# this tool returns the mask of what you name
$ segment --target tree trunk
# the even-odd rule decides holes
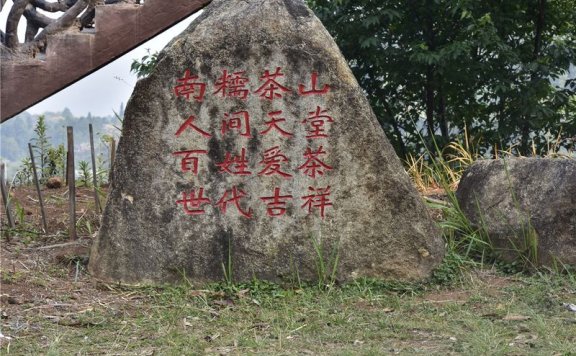
[[[425,101],[426,113],[426,119],[429,135],[434,138],[435,132],[435,122],[434,118],[435,98],[435,82],[434,84],[435,71],[433,65],[427,65],[426,68]],[[432,10],[434,7],[434,0],[427,0],[424,11],[426,11],[425,18],[424,38],[428,48],[431,52],[435,50],[434,20],[432,14]]]
[[[16,49],[19,45],[19,41],[17,31],[19,22],[30,0],[15,0],[13,5],[8,15],[6,26],[6,44],[8,48],[12,49]]]

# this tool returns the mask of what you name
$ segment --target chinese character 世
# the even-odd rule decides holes
[[[248,161],[246,158],[246,149],[242,148],[240,155],[233,157],[230,152],[226,152],[225,160],[223,162],[215,164],[220,168],[220,173],[228,173],[234,175],[249,175],[252,173],[246,170],[248,166]]]
[[[309,123],[311,127],[306,138],[318,138],[327,137],[329,136],[325,133],[324,126],[327,122],[334,122],[333,118],[327,114],[327,110],[321,108],[317,106],[316,110],[309,113],[308,117],[301,122],[304,124]]]
[[[320,215],[323,219],[325,216],[325,208],[333,205],[329,197],[330,193],[330,185],[326,188],[317,188],[309,187],[308,189],[312,194],[301,198],[307,201],[300,207],[307,208],[309,215],[313,208],[320,210]]]
[[[186,172],[191,171],[194,175],[198,175],[198,157],[194,157],[193,155],[198,154],[206,154],[209,152],[205,150],[189,150],[185,151],[174,152],[173,155],[178,156],[178,155],[185,156],[181,160],[181,168],[182,172]]]
[[[204,209],[202,209],[202,205],[210,203],[209,199],[203,196],[204,188],[200,188],[196,191],[193,189],[189,195],[185,192],[182,193],[182,199],[176,201],[176,204],[182,204],[184,210],[187,215],[200,215],[205,213]],[[196,192],[198,192],[198,196],[196,196]]]
[[[179,136],[185,131],[185,129],[189,127],[202,135],[206,137],[212,137],[212,135],[204,131],[193,124],[193,122],[196,118],[194,116],[190,116],[180,127],[177,131],[175,135],[178,137]]]
[[[276,217],[284,215],[287,209],[286,207],[287,201],[293,199],[293,195],[280,195],[280,188],[276,187],[274,190],[274,195],[269,197],[261,197],[260,199],[265,202],[266,202],[267,206],[267,214],[272,217]]]
[[[316,72],[312,72],[311,79],[311,83],[312,89],[307,91],[305,85],[301,84],[299,86],[299,93],[302,95],[306,95],[323,94],[327,93],[330,89],[330,85],[324,85],[322,89],[318,89],[317,86],[318,73]]]
[[[236,207],[238,211],[244,216],[248,218],[252,218],[252,209],[250,208],[246,211],[242,210],[239,200],[247,195],[244,191],[234,186],[231,191],[226,191],[219,201],[218,201],[217,205],[224,215],[226,212],[228,204],[233,203]],[[229,199],[228,196],[230,193],[231,197]]]
[[[331,170],[334,168],[321,161],[318,157],[321,155],[327,154],[326,153],[321,145],[316,151],[312,151],[309,146],[303,156],[307,159],[305,163],[298,168],[298,170],[304,170],[304,173],[308,176],[315,179],[317,174],[323,176],[326,170]]]
[[[260,134],[264,135],[266,134],[273,129],[276,129],[282,136],[289,137],[293,136],[293,134],[288,132],[284,130],[279,126],[278,125],[279,122],[284,122],[287,120],[284,118],[279,118],[274,116],[281,115],[283,111],[275,111],[273,112],[268,113],[268,115],[271,119],[270,121],[266,121],[265,123],[268,127],[267,129],[260,132]]]
[[[288,178],[292,177],[292,175],[288,173],[281,171],[280,164],[284,162],[288,162],[288,158],[281,152],[279,146],[275,146],[265,151],[263,155],[263,159],[260,163],[265,165],[264,169],[257,174],[269,176],[273,174],[277,174],[283,177]]]
[[[236,130],[240,131],[240,136],[248,137],[251,138],[249,118],[249,115],[247,111],[241,111],[228,114],[230,113],[225,113],[225,118],[222,122],[221,131],[223,137],[228,130]]]
[[[254,92],[266,99],[271,100],[282,97],[282,92],[287,92],[292,91],[278,83],[276,79],[285,75],[281,73],[281,68],[277,67],[275,72],[271,74],[269,70],[266,70],[264,74],[259,80],[266,82]]]
[[[188,68],[185,72],[184,77],[177,79],[177,82],[182,84],[174,86],[174,93],[178,96],[184,96],[188,101],[191,94],[196,101],[202,102],[203,100],[206,88],[206,84],[202,82],[198,82],[199,77],[195,75],[191,75],[190,71]]]
[[[229,76],[227,70],[223,70],[223,74],[215,83],[216,89],[213,94],[216,95],[220,94],[223,97],[237,97],[245,101],[250,91],[246,88],[248,82],[248,78],[244,77],[245,72],[243,71],[235,72]]]

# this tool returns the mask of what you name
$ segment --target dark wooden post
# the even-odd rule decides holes
[[[8,195],[8,192],[5,181],[5,164],[1,162],[0,167],[0,186],[2,197],[4,204],[9,227],[11,228],[15,228],[15,225],[11,210],[10,203]]]
[[[67,162],[67,178],[69,193],[69,215],[70,219],[69,232],[69,239],[74,240],[77,238],[76,233],[76,210],[75,177],[74,148],[73,127],[67,126],[67,143],[68,147]]]
[[[98,192],[97,171],[95,154],[93,134],[93,128],[92,124],[89,124],[90,145],[91,149],[92,166],[93,176],[94,197],[95,201],[95,209],[97,213],[101,213],[101,210]]]
[[[43,229],[46,234],[47,231],[47,225],[45,212],[43,203],[43,199],[41,191],[36,168],[32,146],[30,143],[28,144],[30,155],[33,171],[34,181],[36,188],[39,200]]]
[[[112,170],[113,168],[113,164],[115,160],[116,148],[116,142],[114,138],[112,137],[110,140],[110,157],[109,176],[108,182],[109,184],[113,183],[111,182],[113,178]]]

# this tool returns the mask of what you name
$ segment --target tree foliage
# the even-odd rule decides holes
[[[491,152],[493,148],[513,148],[514,153],[527,154],[533,144],[540,149],[549,141],[561,136],[560,144],[568,148],[576,136],[576,80],[565,80],[571,64],[576,62],[576,0],[570,0],[308,0],[311,6],[335,38],[360,84],[367,94],[379,120],[399,154],[404,157],[410,152],[417,152],[433,138],[441,147],[465,132],[480,148],[481,153]]]

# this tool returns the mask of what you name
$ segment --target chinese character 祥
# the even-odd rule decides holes
[[[194,116],[190,116],[180,127],[177,131],[175,135],[178,137],[179,136],[185,131],[185,129],[189,127],[202,135],[206,137],[212,137],[212,135],[204,131],[193,124],[193,122],[196,118]]]
[[[267,212],[268,216],[276,217],[284,215],[287,209],[286,207],[287,201],[293,199],[293,195],[280,195],[280,188],[276,187],[274,190],[274,195],[269,197],[263,197],[259,198],[263,201],[267,203]]]
[[[228,114],[230,113],[225,113],[225,118],[222,122],[221,131],[223,137],[228,130],[237,130],[240,132],[240,136],[248,137],[251,138],[249,118],[249,115],[247,111],[241,111]]]
[[[246,88],[248,82],[248,78],[244,77],[245,71],[234,72],[233,74],[228,74],[227,70],[224,70],[222,75],[215,83],[216,89],[213,94],[217,95],[219,94],[223,97],[236,97],[241,99],[245,101],[250,91]]]
[[[282,77],[285,75],[281,73],[281,68],[277,67],[275,72],[271,74],[267,69],[264,74],[259,80],[266,82],[254,92],[260,95],[260,97],[265,98],[271,100],[282,97],[282,92],[287,92],[291,91],[291,90],[283,86],[276,81],[277,77]]]
[[[249,208],[247,212],[241,209],[240,203],[240,199],[248,195],[243,191],[235,186],[234,186],[231,191],[226,191],[219,201],[218,201],[217,205],[224,215],[226,212],[228,204],[233,203],[236,207],[239,212],[244,216],[248,218],[252,218],[252,209]],[[231,197],[229,199],[228,197],[230,193]]]
[[[324,126],[326,122],[334,122],[333,118],[327,114],[327,110],[321,109],[318,105],[316,110],[309,113],[309,117],[302,121],[303,124],[309,123],[311,127],[306,138],[318,138],[327,137],[329,136],[325,133]]]
[[[210,203],[209,199],[203,196],[204,188],[200,188],[196,191],[193,189],[189,195],[185,192],[182,193],[182,199],[176,201],[176,204],[182,204],[184,210],[187,215],[200,215],[205,213],[204,209],[201,206]],[[196,196],[196,192],[198,192],[198,196]]]
[[[273,112],[268,113],[268,115],[271,119],[270,121],[266,121],[265,123],[268,127],[267,129],[260,132],[260,134],[264,135],[266,134],[273,129],[277,130],[282,136],[289,137],[293,136],[293,134],[288,132],[284,130],[279,126],[278,125],[279,122],[284,122],[287,120],[284,118],[279,118],[274,116],[281,115],[283,111],[275,111]]]
[[[325,216],[325,208],[333,205],[329,197],[330,193],[330,185],[326,188],[317,188],[309,187],[308,189],[312,194],[301,198],[307,201],[300,207],[307,208],[309,215],[313,208],[320,209],[320,215],[323,219]]]
[[[322,161],[318,158],[321,155],[327,154],[326,153],[321,145],[316,151],[312,151],[309,146],[303,156],[307,159],[305,163],[297,168],[300,170],[304,170],[304,173],[312,178],[316,178],[316,175],[324,175],[326,170],[332,170],[333,168]]]
[[[324,85],[322,89],[318,89],[317,86],[318,73],[316,72],[312,72],[311,79],[311,83],[312,89],[308,90],[307,91],[305,85],[301,84],[299,86],[299,93],[302,95],[306,95],[323,94],[327,93],[330,89],[330,85]]]
[[[191,74],[189,68],[185,72],[184,77],[177,79],[177,82],[181,84],[174,86],[174,92],[178,98],[178,96],[184,96],[188,101],[191,94],[196,101],[202,102],[203,100],[206,88],[206,84],[202,82],[198,82],[199,77]]]
[[[225,160],[223,162],[215,164],[220,168],[220,173],[228,173],[234,175],[249,175],[252,173],[246,170],[248,166],[248,161],[246,158],[246,149],[242,148],[240,156],[231,156],[230,152],[226,152]]]
[[[277,174],[283,177],[288,178],[292,177],[292,175],[288,173],[281,171],[280,164],[284,162],[288,162],[288,158],[281,152],[279,146],[275,146],[265,151],[263,155],[263,159],[260,163],[265,165],[265,168],[257,175],[264,175],[269,176],[273,174]]]
[[[179,156],[177,155],[185,156],[181,160],[181,168],[182,172],[186,172],[191,171],[194,175],[198,175],[198,157],[192,155],[199,154],[206,154],[209,152],[205,150],[188,150],[184,151],[174,152],[173,155]]]

